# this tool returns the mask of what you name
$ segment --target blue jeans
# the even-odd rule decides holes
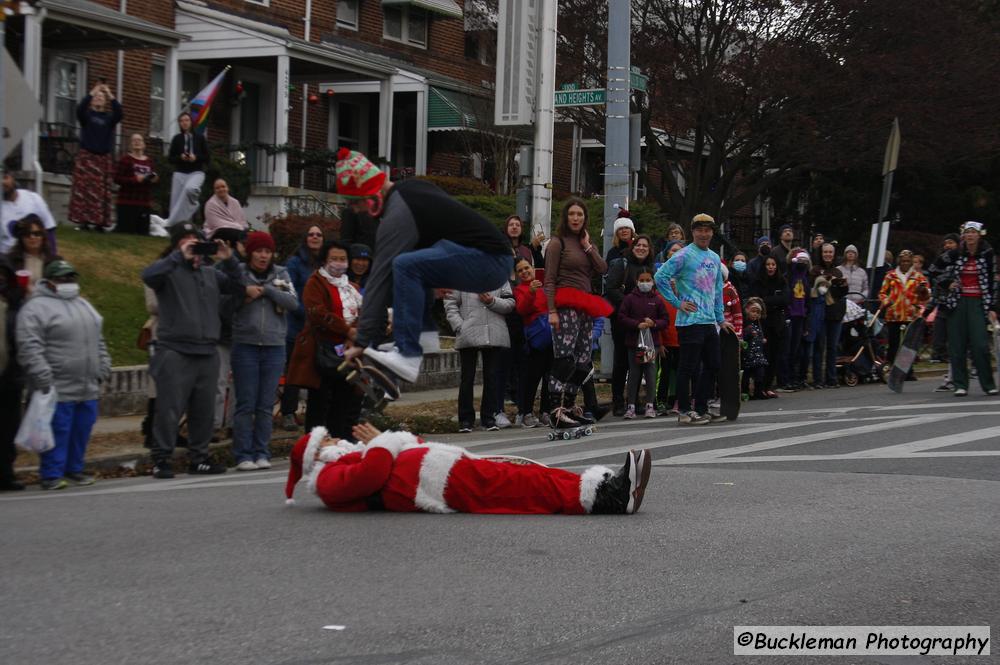
[[[826,364],[825,381],[827,385],[832,385],[838,382],[836,365],[837,353],[843,324],[841,320],[826,320],[815,341],[813,356],[813,383],[822,383],[824,375],[821,370],[823,357],[826,356]]]
[[[501,287],[509,278],[513,265],[513,254],[490,254],[478,249],[461,245],[448,240],[441,240],[430,247],[400,254],[393,259],[393,334],[396,345],[403,356],[413,357],[423,355],[418,338],[429,317],[428,313],[433,303],[432,289],[444,288],[473,293],[485,293]]]
[[[236,407],[233,426],[233,452],[237,462],[271,458],[269,446],[273,424],[272,410],[285,358],[285,348],[281,346],[260,346],[235,343],[232,348],[231,362],[236,399]]]
[[[715,386],[718,370],[721,362],[719,333],[714,324],[697,324],[677,327],[678,337],[680,345],[680,358],[677,377],[677,389],[678,409],[682,414],[691,410],[690,389],[693,379],[695,382],[695,397],[694,410],[700,414],[708,414],[708,402]]]
[[[98,405],[97,399],[78,402],[58,402],[52,420],[52,428],[56,447],[40,456],[40,476],[42,480],[58,479],[69,473],[82,473],[84,466],[84,456],[93,426],[97,419]]]

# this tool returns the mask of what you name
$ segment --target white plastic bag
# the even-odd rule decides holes
[[[29,452],[43,453],[55,448],[55,443],[52,428],[52,421],[57,402],[57,396],[54,388],[50,388],[48,394],[38,390],[33,392],[30,403],[19,428],[14,441],[17,446]]]

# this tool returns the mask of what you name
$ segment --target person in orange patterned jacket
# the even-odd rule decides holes
[[[735,332],[738,337],[742,337],[743,319],[743,307],[740,296],[736,288],[729,280],[729,270],[725,264],[722,264],[722,271],[724,280],[723,291],[723,297],[724,317],[733,327]]]
[[[921,306],[929,299],[930,293],[928,280],[923,273],[913,268],[913,253],[909,250],[902,250],[897,257],[897,267],[886,274],[879,295],[879,299],[882,306],[888,337],[888,363],[893,363],[900,344],[900,335],[902,328],[920,315]],[[916,380],[912,370],[906,380]]]

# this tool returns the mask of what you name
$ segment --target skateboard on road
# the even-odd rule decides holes
[[[720,369],[718,378],[720,403],[720,413],[730,421],[736,420],[739,414],[742,400],[741,395],[741,339],[733,332],[722,330],[720,334],[720,344],[721,358]]]
[[[585,424],[570,428],[557,428],[548,433],[548,441],[554,441],[559,439],[566,440],[577,439],[592,435],[596,430],[596,426],[592,424]]]
[[[918,317],[908,325],[891,369],[887,383],[892,392],[901,393],[907,377],[910,372],[915,361],[924,335],[925,321],[924,317]]]
[[[385,370],[370,364],[363,363],[361,359],[344,360],[338,368],[338,372],[344,377],[345,381],[364,397],[364,408],[369,411],[381,412],[388,402],[397,400],[400,396],[400,391],[394,376]]]

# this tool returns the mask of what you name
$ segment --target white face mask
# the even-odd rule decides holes
[[[71,299],[79,296],[80,286],[78,283],[59,283],[54,285],[56,293],[60,298],[67,299]]]
[[[638,282],[637,285],[639,290],[643,293],[647,293],[651,292],[653,286],[653,282]]]
[[[348,266],[348,262],[330,261],[325,266],[326,271],[331,275],[335,277],[341,277],[347,270]]]
[[[828,291],[828,287],[824,286],[821,286],[817,288],[817,292],[821,295],[826,295]]]

